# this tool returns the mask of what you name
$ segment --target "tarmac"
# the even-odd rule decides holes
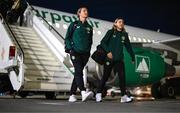
[[[28,97],[24,99],[17,97],[15,99],[11,96],[0,96],[0,112],[3,113],[102,113],[131,113],[163,113],[180,113],[180,99],[163,99],[155,100],[151,98],[135,98],[133,102],[129,103],[120,103],[120,97],[113,98],[109,97],[107,97],[100,103],[95,102],[95,99],[90,100],[82,103],[80,97],[77,102],[72,103],[68,102],[68,97],[63,96],[59,97],[55,100],[46,100],[44,96],[34,96]]]

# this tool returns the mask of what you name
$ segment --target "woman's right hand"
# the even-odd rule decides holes
[[[109,52],[107,55],[108,58],[111,59],[113,58],[112,52]]]

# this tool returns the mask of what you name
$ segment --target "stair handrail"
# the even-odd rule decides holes
[[[39,15],[38,17],[40,17],[49,27],[51,31],[51,29],[54,30],[57,35],[60,36],[61,39],[65,40],[65,39],[53,26],[48,23],[48,22],[43,16]],[[37,11],[36,10],[32,5],[27,2],[28,6],[32,9],[31,10]]]

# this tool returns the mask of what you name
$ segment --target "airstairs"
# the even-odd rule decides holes
[[[5,69],[8,73],[10,80],[14,90],[18,92],[38,91],[42,91],[46,92],[46,96],[50,98],[48,94],[52,95],[59,91],[64,92],[69,91],[73,78],[73,67],[68,55],[64,51],[64,46],[63,37],[59,34],[53,28],[49,29],[48,22],[37,17],[33,12],[34,10],[32,6],[28,8],[26,14],[26,26],[20,26],[16,24],[14,25],[9,25],[3,18],[0,24],[0,51],[1,55],[0,62],[0,69]],[[22,93],[22,96],[25,97],[27,93]],[[52,31],[56,33],[55,36]]]

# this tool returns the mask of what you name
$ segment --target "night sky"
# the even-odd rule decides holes
[[[160,32],[168,33],[170,34],[179,35],[180,37],[180,4],[175,0],[142,0],[91,0],[26,0],[28,1],[32,4],[38,6],[44,7],[57,10],[73,13],[76,13],[77,9],[81,6],[85,6],[88,7],[90,17],[92,17],[105,20],[112,21],[117,17],[123,17],[127,25],[139,27],[147,29],[155,30],[160,29]]]

